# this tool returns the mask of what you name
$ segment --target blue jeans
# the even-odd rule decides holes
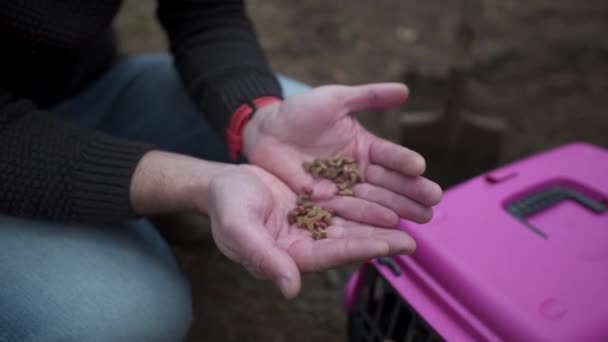
[[[147,219],[134,220],[123,226],[109,227],[55,224],[0,216],[0,341],[178,341],[185,337],[192,319],[190,286],[179,270],[168,246]],[[75,97],[51,109],[53,115],[86,127],[94,128],[116,136],[158,144],[162,149],[212,160],[227,161],[227,149],[222,137],[211,129],[200,112],[186,94],[168,55],[127,56],[98,81]],[[285,96],[306,91],[309,87],[279,75]]]

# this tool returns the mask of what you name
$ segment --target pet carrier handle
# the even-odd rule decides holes
[[[529,223],[525,221],[526,217],[544,210],[564,200],[570,199],[575,201],[584,207],[598,214],[606,211],[606,206],[605,204],[582,193],[574,189],[561,186],[555,186],[531,194],[511,204],[507,207],[507,211],[531,229],[540,235],[546,238],[546,234]]]

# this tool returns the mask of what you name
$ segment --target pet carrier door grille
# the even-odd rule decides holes
[[[348,318],[348,342],[440,342],[444,341],[424,320],[421,316],[417,314],[385,279],[379,273],[375,267],[369,267],[360,286],[360,291],[356,294],[355,305]]]

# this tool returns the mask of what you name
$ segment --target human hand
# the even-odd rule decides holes
[[[300,272],[321,271],[346,264],[364,261],[383,256],[410,253],[415,249],[415,243],[406,233],[398,230],[374,227],[334,217],[330,226],[326,228],[327,239],[314,240],[308,231],[289,224],[287,218],[288,213],[296,204],[296,195],[291,189],[274,176],[258,167],[251,165],[240,165],[216,175],[211,181],[206,196],[199,197],[201,210],[206,212],[210,215],[213,237],[217,246],[228,258],[242,265],[257,278],[271,280],[281,291],[286,298],[294,298],[299,293],[301,285]]]
[[[428,222],[432,216],[432,206],[439,202],[442,192],[439,186],[421,176],[425,169],[425,161],[419,154],[406,148],[375,136],[359,124],[351,113],[365,110],[382,110],[397,106],[406,100],[409,91],[403,84],[384,83],[358,86],[325,86],[316,88],[308,92],[290,97],[279,104],[274,104],[261,108],[245,127],[243,151],[249,161],[271,172],[297,192],[302,190],[311,191],[313,200],[324,201],[324,205],[335,210],[337,215],[364,224],[386,227],[395,227],[401,217],[420,223]],[[356,185],[352,188],[354,196],[334,196],[337,187],[328,180],[313,179],[301,166],[304,161],[334,156],[338,154],[354,158],[366,179],[366,183]]]
[[[211,162],[177,154],[159,151],[152,151],[145,154],[139,163],[132,178],[130,193],[131,206],[138,215],[183,212],[208,214],[211,220],[213,238],[221,251],[230,259],[245,266],[254,276],[270,280],[277,285],[286,298],[293,298],[298,294],[301,286],[300,272],[320,271],[350,263],[366,261],[377,257],[414,252],[415,243],[404,231],[374,227],[334,217],[326,229],[327,239],[315,240],[310,232],[288,223],[288,212],[296,206],[296,194],[286,185],[270,173],[254,165],[235,165]]]

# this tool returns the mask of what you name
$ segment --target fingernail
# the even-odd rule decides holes
[[[413,240],[411,240],[404,243],[404,247],[403,247],[400,249],[399,254],[412,254],[416,249],[416,242]]]
[[[425,158],[418,154],[415,164],[416,166],[416,170],[419,176],[425,173],[426,169],[426,162]]]
[[[281,277],[279,280],[279,287],[280,287],[282,292],[285,294],[287,293],[291,285],[291,282],[289,278],[285,277]]]
[[[431,207],[427,207],[429,208],[425,208],[424,212],[421,214],[421,218],[420,219],[421,223],[426,223],[430,221],[432,219],[433,215],[433,208]]]
[[[382,256],[386,256],[390,254],[391,250],[390,243],[384,240],[377,240],[376,245],[377,251],[378,249],[378,254]]]
[[[427,201],[429,205],[433,206],[439,203],[441,199],[442,195],[442,190],[440,186],[436,183],[432,183],[428,190]]]

